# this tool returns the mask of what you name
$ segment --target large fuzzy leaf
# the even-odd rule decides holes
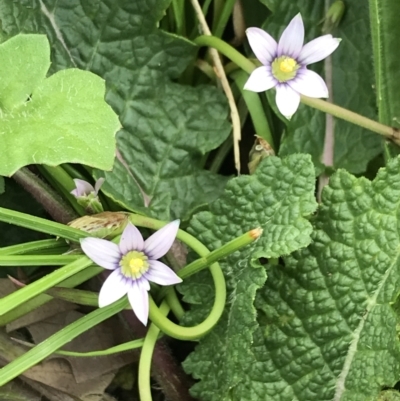
[[[329,185],[324,189],[321,207],[315,222],[316,228],[310,246],[285,258],[285,265],[269,266],[267,283],[257,294],[256,303],[259,327],[253,335],[254,343],[250,346],[241,345],[247,352],[237,350],[236,354],[241,357],[242,368],[234,371],[237,380],[221,398],[212,396],[212,391],[217,392],[216,381],[204,373],[205,361],[211,366],[219,363],[220,359],[211,357],[211,344],[203,352],[204,358],[198,358],[197,365],[203,367],[203,372],[194,364],[190,366],[202,380],[195,388],[195,392],[205,400],[251,401],[261,399],[276,401],[377,401],[381,389],[394,387],[400,375],[400,349],[398,337],[398,316],[392,306],[400,291],[400,232],[398,223],[400,202],[400,159],[393,159],[372,183],[364,178],[357,178],[342,170],[333,175]]]
[[[216,248],[248,230],[257,227],[263,228],[263,234],[257,242],[232,255],[220,264],[228,281],[228,300],[223,317],[219,323],[207,337],[202,340],[196,349],[185,362],[185,369],[201,380],[193,389],[194,394],[204,400],[222,400],[229,399],[231,390],[241,383],[248,367],[246,363],[252,350],[253,334],[257,327],[256,315],[253,304],[256,291],[263,285],[266,278],[265,269],[257,263],[257,258],[276,258],[308,245],[312,228],[307,218],[316,208],[314,197],[314,169],[309,156],[301,155],[293,155],[282,160],[276,157],[265,158],[258,167],[255,174],[234,179],[229,182],[222,197],[213,204],[210,212],[202,212],[194,216],[190,224],[190,231],[211,249]],[[212,282],[207,273],[200,274],[185,282],[181,287],[185,300],[195,305],[186,317],[187,322],[192,323],[201,319],[207,311],[204,307],[212,302],[213,292]]]

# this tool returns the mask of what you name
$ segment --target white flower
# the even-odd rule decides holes
[[[91,195],[95,197],[97,196],[101,186],[102,186],[105,180],[105,179],[101,177],[96,182],[94,187],[89,183],[83,180],[79,179],[75,179],[73,180],[75,184],[75,189],[70,192],[71,194],[77,198],[82,197],[87,197]]]
[[[127,295],[132,308],[138,319],[145,325],[147,324],[149,309],[148,293],[150,286],[149,281],[162,285],[170,285],[182,282],[180,278],[165,264],[157,260],[167,253],[174,241],[179,228],[179,220],[175,220],[156,232],[144,241],[140,231],[130,222],[123,231],[119,245],[107,240],[95,238],[86,238],[81,240],[81,246],[83,251],[90,259],[103,268],[113,271],[105,281],[99,293],[99,307],[104,307]]]
[[[258,28],[249,28],[246,32],[250,45],[254,53],[263,66],[257,68],[253,71],[245,85],[245,89],[256,92],[261,92],[276,87],[276,103],[280,112],[289,119],[296,112],[300,101],[300,94],[310,97],[319,98],[328,98],[328,89],[323,79],[316,73],[307,69],[306,65],[320,61],[330,55],[339,45],[340,39],[327,35],[316,38],[303,46],[304,40],[304,26],[300,13],[292,19],[284,31],[278,43],[266,32]]]

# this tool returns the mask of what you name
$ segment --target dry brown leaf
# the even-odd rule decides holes
[[[61,312],[64,312],[76,309],[78,305],[57,299],[53,299],[38,308],[19,318],[13,321],[6,325],[6,331],[10,332],[45,319]],[[8,279],[0,279],[0,298],[4,297],[19,289]]]
[[[24,372],[21,376],[21,380],[28,379],[45,385],[69,395],[72,399],[76,398],[83,401],[101,401],[105,390],[111,382],[114,376],[114,372],[111,372],[82,383],[77,383],[69,363],[65,360],[59,358],[55,358],[50,360],[46,360]],[[5,332],[0,329],[0,364],[4,366],[7,363],[21,355],[27,351],[25,347],[11,340]],[[65,401],[70,399],[66,397],[55,399]],[[58,393],[51,391],[54,396]]]
[[[68,361],[72,368],[77,384],[100,376],[106,373],[117,370],[121,367],[126,365],[137,359],[137,352],[125,352],[108,356],[83,358],[79,357],[56,356],[52,357],[62,358]],[[66,351],[86,352],[106,349],[116,345],[121,342],[120,335],[122,330],[118,329],[118,322],[115,318],[111,318],[77,337],[62,348]],[[26,327],[30,332],[35,343],[41,342],[66,326],[79,319],[84,315],[76,311],[69,311],[69,312],[56,315],[50,318]],[[122,341],[129,341],[126,338]]]

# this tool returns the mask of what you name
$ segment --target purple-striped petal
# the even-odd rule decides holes
[[[142,278],[137,279],[138,283],[139,285],[144,287],[146,291],[150,291],[150,284],[148,280],[147,280],[145,276],[140,277]]]
[[[250,46],[258,60],[265,65],[269,65],[275,57],[277,52],[277,43],[268,33],[261,29],[257,28],[247,28],[246,33]]]
[[[300,102],[300,95],[286,84],[279,84],[276,88],[276,103],[279,110],[286,118],[290,119],[292,115],[296,112]]]
[[[100,308],[111,304],[126,295],[130,287],[130,282],[122,275],[118,269],[113,271],[105,281],[99,293],[99,298],[98,300]]]
[[[149,271],[147,271],[144,275],[145,278],[157,284],[162,285],[171,285],[180,283],[183,280],[177,276],[175,272],[162,262],[154,260],[149,261],[150,267]]]
[[[101,187],[105,181],[105,178],[103,177],[101,177],[96,181],[94,189],[96,194],[97,195]]]
[[[277,85],[278,81],[274,78],[271,72],[271,68],[263,66],[255,69],[251,74],[244,87],[244,89],[249,90],[255,92],[262,92],[272,88]]]
[[[328,89],[324,80],[316,73],[312,71],[308,70],[304,68],[298,72],[297,76],[292,80],[287,82],[288,85],[297,92],[303,95],[315,98],[326,98],[329,96]]]
[[[144,243],[144,251],[147,256],[151,259],[158,259],[165,255],[171,247],[174,241],[177,234],[179,228],[180,220],[176,220],[169,223],[159,230],[150,236]]]
[[[303,66],[320,61],[324,59],[330,55],[338,46],[341,40],[342,39],[337,38],[333,38],[332,35],[324,35],[313,40],[306,44],[302,49],[298,57],[298,62]]]
[[[147,324],[149,312],[149,302],[148,293],[143,285],[140,285],[140,280],[136,281],[133,281],[131,287],[128,292],[128,298],[131,306],[135,314],[139,320],[146,326]]]
[[[122,234],[119,247],[123,255],[133,250],[139,251],[143,251],[144,245],[144,241],[142,236],[139,230],[132,224],[128,223]]]
[[[122,255],[118,246],[111,242],[103,239],[93,238],[85,238],[80,241],[83,252],[93,261],[100,266],[106,269],[113,270],[119,267],[119,263]]]
[[[300,53],[302,49],[304,41],[304,25],[300,13],[294,17],[286,28],[283,32],[278,44],[278,56],[287,56],[296,59]]]
[[[70,193],[76,197],[84,196],[90,194],[90,193],[95,191],[95,190],[91,184],[83,180],[79,179],[75,179],[72,181],[74,181],[76,188],[70,192]]]

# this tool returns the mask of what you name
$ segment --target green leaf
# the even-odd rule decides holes
[[[212,201],[220,195],[228,178],[213,174],[201,168],[203,155],[219,145],[228,132],[227,127],[227,108],[220,94],[210,87],[191,88],[160,81],[165,90],[165,97],[157,97],[139,102],[134,106],[138,110],[133,110],[140,125],[132,124],[132,131],[141,135],[133,135],[127,132],[120,134],[119,147],[128,169],[120,161],[116,161],[113,171],[109,173],[97,173],[96,178],[103,176],[107,179],[101,190],[129,210],[148,214],[161,219],[168,220],[176,218],[187,219],[195,209]],[[159,85],[155,90],[161,90]]]
[[[240,383],[247,367],[242,363],[248,358],[254,330],[257,328],[256,315],[253,303],[256,292],[265,282],[266,276],[264,268],[256,261],[260,258],[275,258],[306,246],[310,243],[312,227],[307,218],[316,208],[314,197],[314,169],[310,157],[305,155],[292,155],[282,160],[276,157],[268,157],[261,162],[254,175],[236,178],[229,181],[222,197],[212,204],[210,212],[202,212],[194,216],[190,223],[189,230],[211,250],[215,249],[250,229],[261,227],[264,231],[259,240],[228,257],[221,264],[227,280],[229,301],[220,322],[207,337],[201,340],[195,352],[191,354],[184,364],[186,371],[202,380],[192,388],[194,395],[205,400],[227,400],[231,389]],[[193,304],[192,309],[186,316],[186,323],[191,324],[200,320],[207,311],[205,306],[210,306],[214,295],[212,281],[205,271],[179,285],[186,301]]]
[[[164,0],[134,0],[91,2],[77,0],[40,3],[36,0],[33,9],[30,2],[23,3],[6,0],[0,7],[0,17],[6,34],[22,31],[35,32],[39,29],[43,32],[47,32],[55,50],[52,60],[55,70],[71,66],[91,71],[105,79],[107,83],[107,101],[117,113],[124,128],[118,136],[118,145],[125,167],[119,162],[115,163],[113,172],[105,174],[107,181],[102,190],[119,203],[129,209],[164,219],[180,217],[185,219],[197,208],[207,204],[217,198],[223,189],[226,179],[203,169],[204,155],[224,142],[230,131],[227,104],[222,92],[212,87],[200,86],[195,88],[181,85],[174,82],[191,62],[196,52],[196,46],[184,39],[161,31],[156,27],[170,1]],[[93,145],[99,153],[107,148],[113,153],[113,148],[92,140]],[[103,175],[97,171],[96,176]]]
[[[4,193],[5,189],[4,182],[4,178],[0,176],[0,194]]]
[[[335,36],[343,38],[339,47],[332,55],[333,80],[333,101],[338,105],[377,121],[375,85],[373,70],[371,66],[372,51],[368,7],[366,3],[355,0],[345,1],[346,7],[346,12],[337,30],[333,32]],[[356,125],[337,119],[335,123],[334,167],[339,168],[344,168],[355,174],[361,173],[365,171],[369,162],[382,152],[382,138],[378,135]]]
[[[45,76],[50,64],[50,48],[46,37],[41,35],[18,35],[0,44],[0,75],[1,141],[0,156],[2,160],[0,167],[0,175],[10,175],[23,166],[36,163],[41,164],[55,165],[66,162],[82,163],[105,169],[111,169],[113,163],[115,141],[114,136],[120,125],[116,115],[104,101],[105,86],[103,80],[91,73],[74,69],[61,71],[46,79]]]
[[[390,126],[400,127],[400,101],[398,96],[400,89],[400,71],[398,67],[398,61],[400,57],[400,50],[398,44],[398,37],[400,33],[400,28],[398,18],[400,11],[400,2],[393,0],[369,0],[373,54],[374,60],[377,101],[379,112],[379,121]]]
[[[285,258],[285,265],[269,267],[267,284],[259,291],[256,302],[260,327],[255,333],[253,343],[246,359],[240,385],[232,391],[230,400],[248,401],[257,399],[256,394],[262,394],[265,399],[284,401],[319,401],[323,400],[344,401],[357,401],[376,400],[381,389],[393,387],[400,376],[400,350],[397,332],[398,319],[391,304],[397,297],[400,285],[400,236],[398,228],[398,210],[400,206],[400,159],[393,159],[385,169],[381,169],[373,183],[364,178],[356,178],[344,170],[340,170],[331,177],[330,184],[324,189],[321,206],[315,221],[316,228],[310,247]]]

